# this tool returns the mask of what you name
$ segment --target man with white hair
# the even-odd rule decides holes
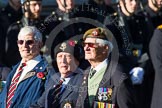
[[[14,65],[19,61],[20,61],[21,58],[16,45],[17,37],[19,32],[22,27],[29,26],[34,26],[38,28],[41,24],[43,22],[41,16],[40,16],[42,9],[42,0],[21,0],[21,4],[23,12],[23,16],[21,20],[17,21],[9,26],[8,31],[6,37],[6,43],[7,41],[6,45],[5,58],[5,62],[8,67],[12,67]],[[14,53],[15,57],[13,59],[12,56]]]
[[[79,96],[77,106],[83,108],[97,108],[100,106],[104,108],[110,107],[111,108],[135,108],[135,105],[133,95],[131,87],[131,83],[129,83],[129,81],[127,77],[123,72],[122,74],[122,70],[118,65],[114,72],[113,71],[113,66],[116,64],[110,65],[112,61],[109,59],[110,53],[111,53],[113,49],[113,45],[111,41],[113,35],[110,31],[103,28],[97,27],[99,28],[94,28],[87,31],[85,33],[83,37],[84,43],[83,42],[85,54],[85,59],[87,59],[91,65],[91,66],[86,72],[85,70],[85,75],[83,79],[82,87],[80,88],[84,88],[84,90]]]
[[[7,82],[5,88],[4,88],[0,98],[1,98],[0,103],[0,108],[28,108],[30,104],[31,104],[37,101],[37,99],[41,96],[44,91],[45,88],[44,88],[47,76],[48,76],[47,67],[48,66],[47,62],[43,59],[39,53],[42,46],[42,35],[38,29],[36,27],[32,26],[24,26],[20,31],[18,35],[17,46],[18,44],[19,51],[22,58],[22,59],[18,64],[14,66],[7,79]]]

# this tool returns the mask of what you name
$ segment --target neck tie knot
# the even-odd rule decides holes
[[[22,63],[20,67],[19,66],[19,71],[22,71],[23,67],[27,66],[26,65],[26,63]]]
[[[90,71],[90,79],[93,77],[96,72],[96,70],[92,68]]]
[[[56,88],[61,87],[63,82],[66,80],[62,78],[61,78],[58,83],[58,84],[54,86]]]

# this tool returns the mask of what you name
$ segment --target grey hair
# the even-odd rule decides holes
[[[113,45],[109,40],[107,44],[99,43],[99,46],[103,46],[107,45],[109,49],[108,52],[108,57],[110,53],[111,53],[113,49]]]
[[[22,28],[21,27],[20,33],[19,31],[18,37],[25,36],[32,33],[34,37],[35,40],[41,42],[42,42],[42,33],[34,26],[26,26]]]
[[[113,45],[111,41],[110,43],[110,41],[97,38],[96,41],[96,43],[99,43],[101,45],[108,45],[109,47],[110,52],[112,52],[113,48]]]

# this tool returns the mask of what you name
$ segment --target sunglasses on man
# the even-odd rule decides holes
[[[88,47],[95,48],[98,46],[98,43],[88,43],[84,42],[83,45],[84,48],[87,44]]]
[[[21,45],[25,42],[26,45],[30,45],[34,44],[34,40],[17,40],[17,44]]]

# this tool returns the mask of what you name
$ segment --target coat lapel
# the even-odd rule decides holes
[[[20,63],[18,63],[18,64],[14,66],[7,79],[7,82],[5,87],[7,88],[5,88],[7,92],[4,93],[6,93],[5,96],[5,101],[8,101],[7,100],[7,95],[11,82],[14,75],[15,74],[18,67]],[[6,103],[7,102],[5,102],[5,103]]]
[[[87,103],[88,99],[88,79],[90,68],[84,71],[84,75],[81,87],[80,88],[79,96],[77,100],[77,101],[78,106],[81,102],[82,104],[81,105],[82,107],[87,106],[85,107],[89,106],[88,101]]]
[[[65,91],[64,90],[60,100],[60,103],[71,93],[73,92],[73,88],[72,90],[71,87],[67,87],[70,85],[74,85],[75,84],[74,80],[74,76],[72,76],[69,82],[64,89]]]
[[[82,74],[80,73],[81,72],[79,69],[76,70],[71,77],[70,81],[68,83],[64,89],[65,91],[64,90],[60,100],[60,103],[65,100],[64,99],[66,99],[72,92],[75,92],[75,91],[73,87],[78,86],[76,84],[78,77],[76,77],[77,74]],[[72,87],[71,87],[72,86]],[[76,92],[77,92],[77,91]]]
[[[5,93],[8,93],[9,88],[13,77],[16,72],[17,69],[20,63],[19,63],[14,67],[13,68],[13,69],[10,73],[8,78],[7,81],[6,88],[7,86],[7,92]]]
[[[111,72],[112,71],[110,65],[110,64],[109,62],[106,68],[105,72],[101,81],[99,85],[99,88],[102,87],[106,86],[104,85],[108,83],[105,83],[110,80],[111,80],[112,75]],[[109,67],[110,67],[110,68],[109,69]]]
[[[48,66],[47,65],[44,61],[43,59],[30,71],[29,71],[19,83],[19,84],[25,80],[36,75],[37,72],[42,72],[46,70],[44,69]]]
[[[37,73],[35,71],[31,71],[29,72],[25,75],[25,77],[20,81],[22,81],[31,77],[35,75]]]

